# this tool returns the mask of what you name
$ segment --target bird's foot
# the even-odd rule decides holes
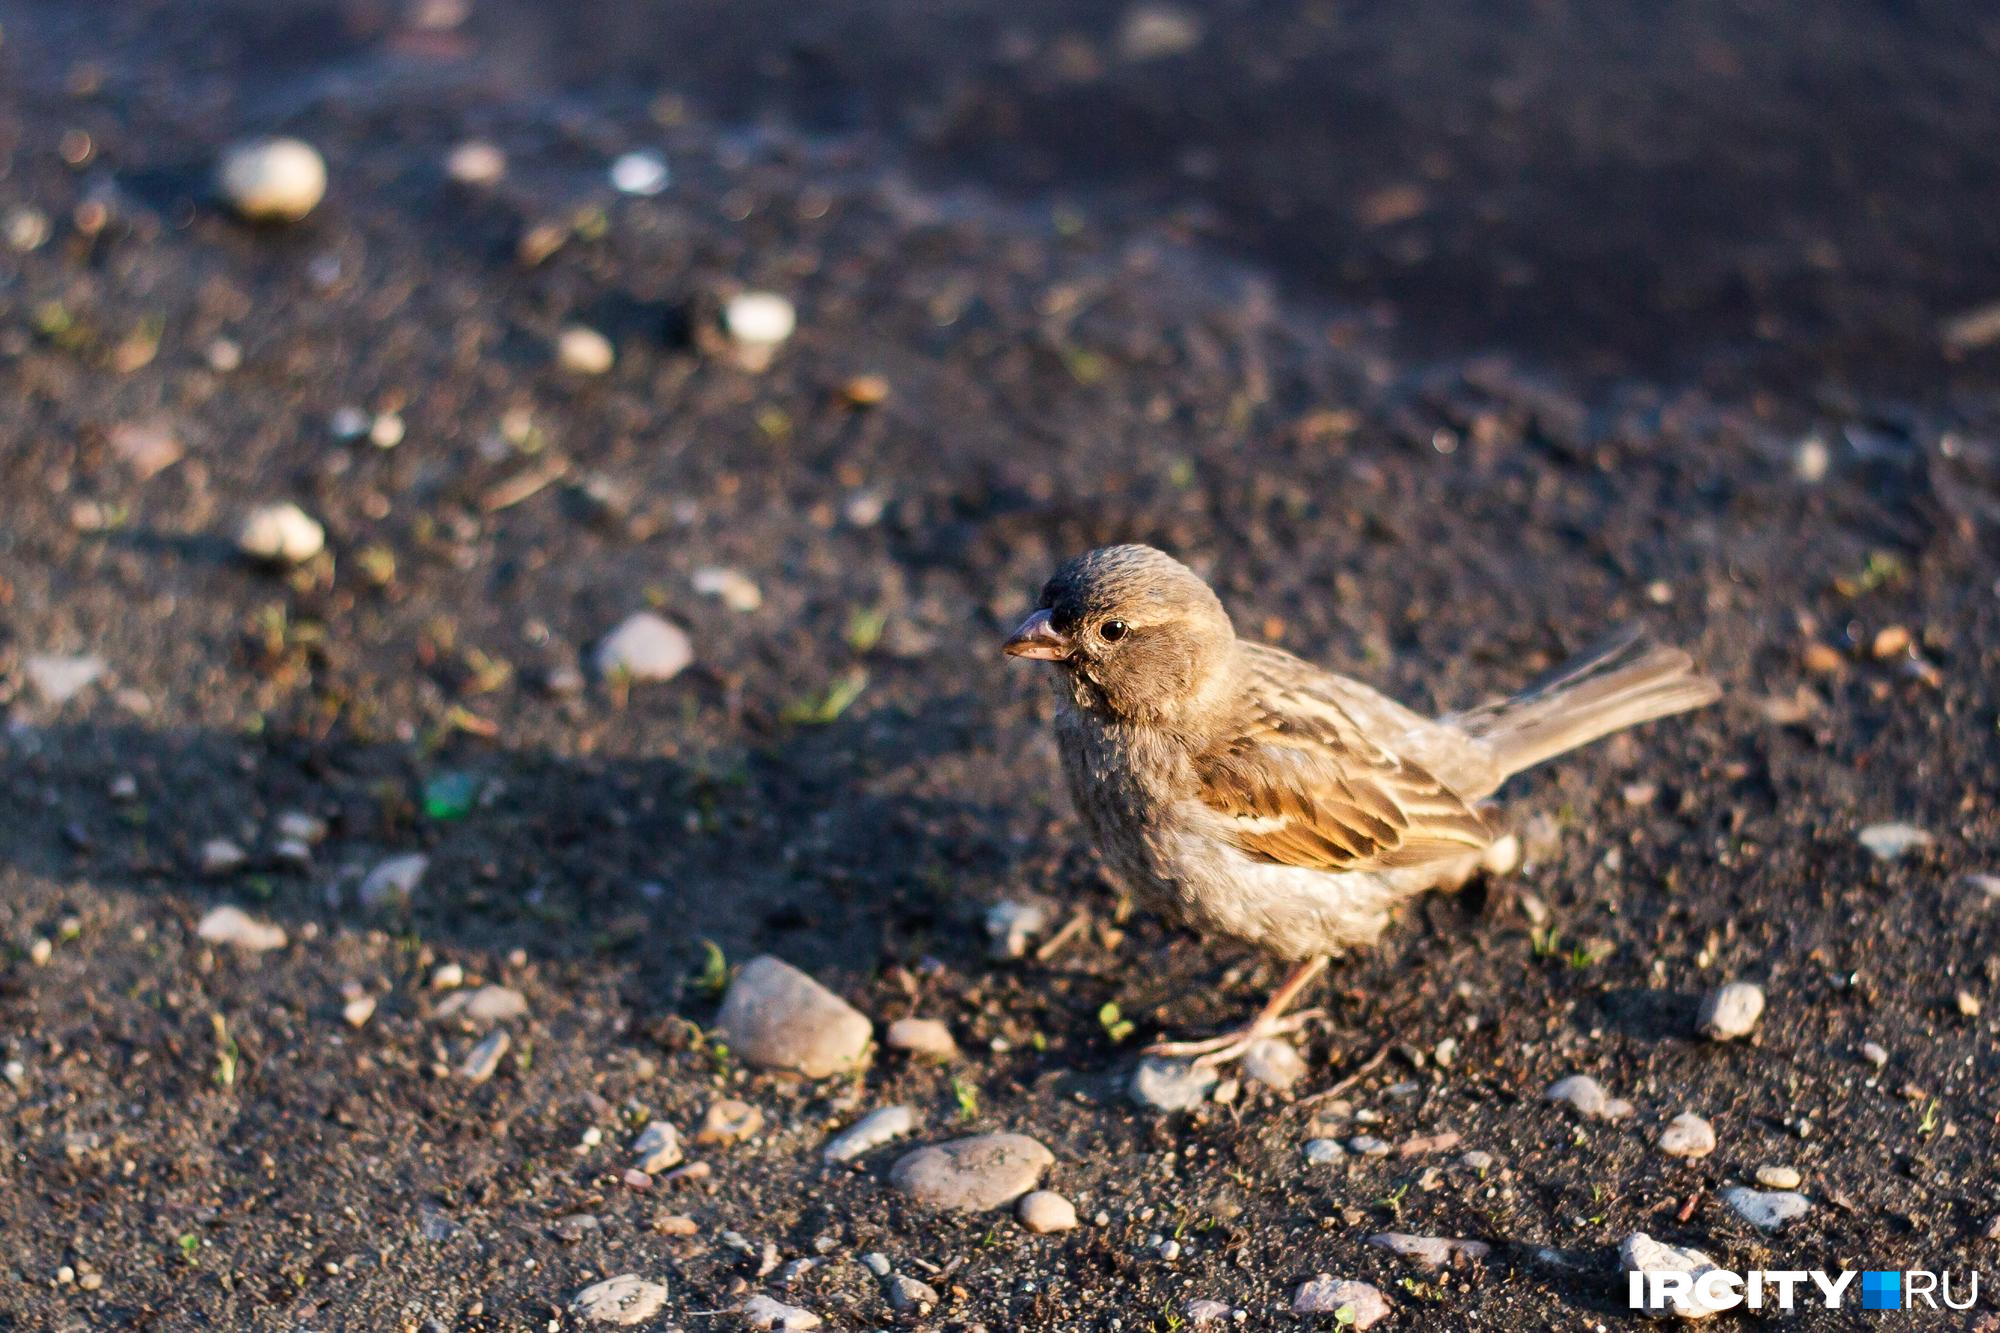
[[[1258,1041],[1295,1031],[1325,1014],[1321,1009],[1310,1009],[1279,1017],[1261,1018],[1239,1028],[1213,1038],[1190,1041],[1156,1043],[1144,1049],[1144,1054],[1160,1058],[1187,1059],[1196,1067],[1213,1067],[1239,1060]]]

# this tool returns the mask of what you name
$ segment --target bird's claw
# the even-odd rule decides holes
[[[1156,1043],[1144,1049],[1144,1054],[1160,1058],[1187,1059],[1197,1068],[1215,1067],[1241,1059],[1258,1041],[1296,1031],[1311,1021],[1323,1016],[1324,1010],[1308,1009],[1280,1017],[1259,1020],[1213,1038],[1189,1041]]]

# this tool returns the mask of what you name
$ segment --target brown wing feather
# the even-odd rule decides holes
[[[1431,773],[1372,742],[1348,713],[1329,698],[1268,681],[1228,743],[1203,756],[1198,765],[1201,800],[1229,819],[1228,835],[1247,855],[1278,864],[1339,871],[1387,869],[1418,865],[1485,848],[1493,836],[1480,814]]]

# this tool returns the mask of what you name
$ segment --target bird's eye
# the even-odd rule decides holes
[[[1098,631],[1101,638],[1108,642],[1115,642],[1125,637],[1129,630],[1128,625],[1121,620],[1114,619],[1104,623]]]

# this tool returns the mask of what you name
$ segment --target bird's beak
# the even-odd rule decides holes
[[[1008,656],[1054,661],[1066,660],[1072,655],[1073,645],[1069,639],[1053,627],[1050,611],[1045,609],[1036,611],[1026,618],[1003,646],[1003,650]]]

